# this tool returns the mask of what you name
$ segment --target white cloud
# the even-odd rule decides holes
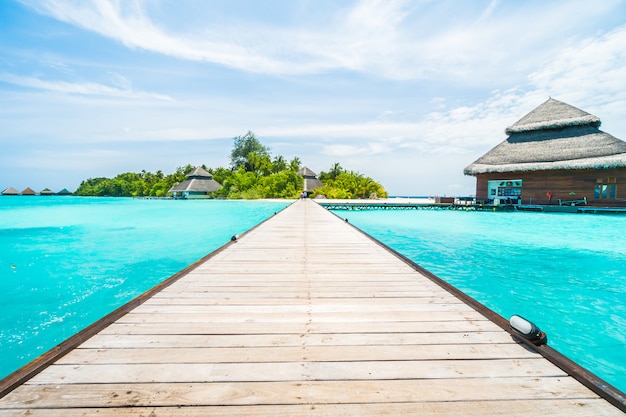
[[[602,121],[602,129],[626,141],[626,120],[624,116],[626,109],[626,46],[626,25],[599,36],[582,39],[578,44],[564,49],[543,66],[529,75],[527,90],[535,96],[552,97],[578,107],[599,117]]]
[[[531,74],[528,78],[533,87],[539,90],[550,92],[553,96],[576,102],[594,102],[594,104],[621,101],[626,100],[626,47],[626,26],[622,26],[598,38],[588,38],[576,45],[565,49],[548,64]]]
[[[536,7],[515,4],[504,7],[494,0],[482,10],[471,4],[441,3],[434,13],[432,2],[415,2],[404,0],[360,0],[350,7],[329,12],[327,25],[314,27],[305,24],[277,27],[257,22],[228,22],[227,26],[185,27],[176,32],[166,29],[166,22],[152,18],[142,1],[70,0],[24,1],[33,8],[60,20],[116,40],[131,48],[139,48],[188,60],[211,62],[247,71],[271,74],[321,73],[333,70],[353,70],[392,79],[410,79],[449,78],[486,85],[533,67],[560,48],[571,43],[572,34],[590,27],[590,17],[609,13],[616,3],[609,1],[589,7],[581,0],[542,4],[540,14]],[[443,24],[458,6],[468,15],[453,25]],[[209,15],[211,3],[207,3],[208,10],[193,12]]]
[[[118,75],[112,80],[116,87],[112,87],[96,83],[78,83],[62,81],[49,81],[33,77],[20,76],[6,73],[0,73],[0,81],[23,87],[66,94],[75,94],[89,96],[93,95],[98,96],[105,96],[144,99],[148,98],[169,101],[173,99],[166,95],[138,91],[130,89],[130,82],[126,79]]]
[[[123,76],[123,75],[116,73],[110,73],[111,81],[111,83],[119,89],[123,91],[131,91],[132,89],[132,83],[128,78]]]

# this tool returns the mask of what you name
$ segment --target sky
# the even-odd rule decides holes
[[[552,96],[601,118],[601,129],[626,141],[626,0],[406,0],[0,0],[0,188],[74,190],[85,178],[112,177],[122,172],[162,171],[168,175],[184,164],[228,167],[234,138],[250,131],[276,156],[297,157],[314,172],[328,171],[334,163],[377,180],[392,195],[474,195],[476,178],[463,175],[463,169],[506,138],[504,130]]]

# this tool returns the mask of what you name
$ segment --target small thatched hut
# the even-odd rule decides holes
[[[311,170],[307,167],[302,167],[297,173],[303,177],[303,192],[307,197],[314,189],[324,186],[323,182],[317,179],[317,174]]]
[[[32,196],[36,195],[36,192],[32,189],[29,187],[28,187],[22,191],[21,194],[21,195],[26,196]]]
[[[195,199],[210,198],[210,194],[220,189],[222,185],[213,179],[212,175],[201,167],[197,167],[189,174],[185,180],[172,187],[168,192],[173,194],[174,198],[184,198]]]
[[[20,194],[19,191],[12,187],[9,187],[5,189],[1,194],[7,196],[16,196]]]
[[[39,194],[42,196],[51,196],[55,193],[48,188],[43,188],[45,189],[41,190]]]
[[[56,195],[61,196],[68,196],[73,194],[65,188],[63,189],[57,193],[56,194]]]
[[[600,130],[600,118],[560,101],[551,98],[504,131],[509,137],[464,169],[464,174],[477,177],[476,200],[496,204],[583,204],[607,206],[626,206],[626,188],[620,192],[620,184],[626,184],[626,142]]]

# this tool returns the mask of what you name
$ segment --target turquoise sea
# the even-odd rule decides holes
[[[232,235],[242,233],[287,206],[289,202],[147,200],[123,198],[41,197],[5,197],[0,197],[0,378],[9,374],[93,322],[229,241]]]
[[[338,215],[448,282],[508,319],[512,314],[519,314],[534,322],[548,334],[549,345],[601,377],[621,390],[626,392],[626,232],[626,215],[607,215],[431,210],[407,210],[403,211],[336,211]]]

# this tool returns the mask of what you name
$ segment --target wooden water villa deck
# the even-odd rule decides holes
[[[27,380],[16,375],[0,383],[0,415],[5,416],[230,416],[469,416],[622,416],[623,412],[530,348],[518,342],[501,327],[503,319],[494,321],[488,310],[476,309],[469,298],[448,292],[426,272],[405,261],[314,202],[302,199],[164,284],[158,292],[146,294],[69,342],[45,360],[55,362],[42,370],[32,368]]]

